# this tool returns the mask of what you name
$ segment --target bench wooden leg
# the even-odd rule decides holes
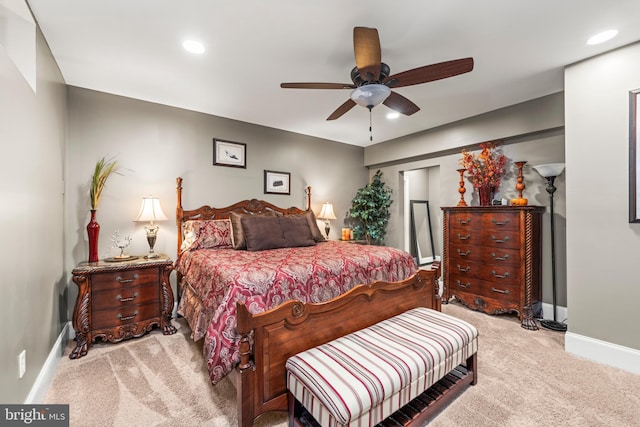
[[[478,377],[477,372],[477,353],[474,353],[472,356],[467,359],[466,364],[467,368],[471,373],[472,371],[473,378],[472,382],[469,384],[474,385],[476,386]]]

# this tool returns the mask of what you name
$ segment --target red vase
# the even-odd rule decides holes
[[[490,206],[493,195],[494,192],[492,187],[490,186],[482,186],[477,188],[479,199],[479,205],[482,206]]]
[[[89,262],[97,262],[99,258],[98,257],[98,242],[100,227],[99,223],[96,220],[96,210],[91,210],[91,217],[90,221],[86,227],[88,236],[89,244]]]

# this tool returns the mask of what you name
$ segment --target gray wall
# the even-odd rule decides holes
[[[0,136],[4,157],[0,175],[0,192],[3,202],[0,232],[2,239],[0,262],[1,272],[0,289],[5,300],[0,315],[3,332],[0,341],[0,403],[22,403],[26,398],[67,318],[65,301],[67,285],[63,269],[63,198],[66,121],[66,91],[61,75],[40,32],[35,32],[36,50],[25,49],[25,56],[33,55],[36,66],[36,93],[31,88],[4,49],[0,45]],[[21,380],[18,375],[18,354],[26,349],[26,374]]]
[[[88,245],[85,227],[89,220],[88,183],[96,161],[103,156],[115,156],[121,167],[121,175],[112,175],[107,181],[96,217],[100,223],[99,256],[103,258],[118,254],[120,250],[112,247],[111,235],[117,228],[122,235],[132,235],[133,243],[128,253],[143,254],[148,250],[143,224],[132,222],[139,210],[142,196],[152,194],[159,197],[164,212],[171,220],[161,222],[155,252],[176,256],[177,229],[175,225],[176,177],[183,177],[183,207],[189,209],[206,204],[219,207],[226,206],[241,200],[255,198],[266,200],[280,206],[294,206],[306,208],[306,186],[312,186],[312,208],[317,215],[325,201],[333,203],[337,219],[331,221],[331,238],[339,239],[344,216],[357,189],[368,181],[367,169],[363,165],[363,148],[319,139],[208,115],[69,86],[68,93],[69,125],[66,209],[68,213],[65,218],[67,271],[88,257]],[[246,144],[247,169],[213,165],[213,137]],[[263,195],[263,170],[291,172],[291,195]],[[78,290],[72,284],[69,294],[70,312]]]
[[[559,93],[454,123],[449,125],[369,147],[365,149],[365,160],[380,162],[370,165],[372,171],[381,169],[389,185],[400,202],[392,205],[392,214],[386,243],[398,247],[406,247],[405,234],[401,233],[405,216],[402,186],[404,172],[425,168],[429,170],[440,170],[438,174],[429,174],[429,201],[433,200],[432,210],[436,210],[432,218],[435,227],[442,228],[442,215],[439,207],[457,205],[460,198],[458,164],[462,147],[477,150],[480,142],[497,139],[504,139],[502,150],[509,160],[506,173],[496,197],[510,199],[518,196],[515,189],[517,170],[514,161],[527,161],[523,171],[526,187],[523,196],[529,199],[529,204],[549,206],[549,199],[544,180],[530,166],[547,163],[564,162],[563,105],[563,95]],[[554,199],[554,207],[556,224],[557,302],[559,306],[567,307],[566,288],[566,268],[565,229],[566,219],[565,196],[565,175],[572,173],[570,169],[556,179],[557,190]],[[543,301],[552,304],[552,290],[549,221],[548,210],[543,219]],[[470,205],[478,205],[478,198],[469,182],[466,181],[465,201]],[[442,248],[442,233],[439,229],[437,246]],[[404,153],[405,159],[399,157],[398,152]]]
[[[566,116],[566,147],[569,172],[567,180],[567,249],[568,302],[571,312],[570,333],[566,342],[575,342],[575,334],[640,350],[640,312],[636,303],[640,300],[640,280],[636,269],[640,245],[640,224],[629,224],[628,219],[629,109],[628,104],[629,91],[640,88],[640,42],[568,67],[565,74],[566,94],[565,110]]]

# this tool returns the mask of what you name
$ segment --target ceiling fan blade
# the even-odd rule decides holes
[[[357,87],[353,84],[343,83],[303,83],[281,83],[280,86],[282,88],[307,89],[353,89]]]
[[[356,104],[353,100],[349,99],[345,102],[334,111],[327,119],[328,121],[337,119],[343,115],[355,106]]]
[[[380,76],[381,60],[381,51],[379,38],[377,29],[373,28],[355,27],[353,36],[354,40],[354,53],[356,65],[360,72],[360,76],[365,80],[370,82],[378,80]]]
[[[383,104],[393,110],[405,115],[409,116],[415,113],[421,109],[418,106],[408,99],[401,95],[397,93],[392,91],[390,95],[386,99]]]
[[[396,88],[425,83],[454,76],[472,71],[474,66],[474,62],[473,58],[462,58],[464,59],[453,60],[425,66],[406,71],[389,76],[382,83],[392,88]]]

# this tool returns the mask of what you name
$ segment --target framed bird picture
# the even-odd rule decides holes
[[[227,141],[214,138],[213,165],[233,167],[246,168],[246,144],[242,143]]]

